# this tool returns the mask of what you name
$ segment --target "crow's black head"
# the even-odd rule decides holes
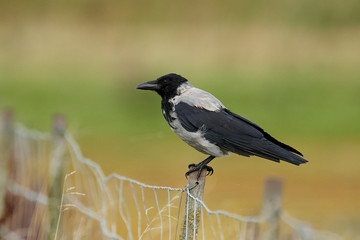
[[[156,80],[147,82],[141,84],[136,87],[137,89],[148,90],[152,90],[157,92],[161,97],[166,98],[170,98],[176,95],[177,93],[177,89],[179,86],[187,81],[185,78],[179,75],[174,73],[171,73],[160,77]]]

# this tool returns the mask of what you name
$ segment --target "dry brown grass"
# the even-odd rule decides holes
[[[190,28],[186,25],[177,24],[175,29],[170,25],[119,25],[105,24],[95,25],[82,22],[73,23],[71,19],[50,19],[46,21],[30,21],[23,25],[0,24],[0,35],[4,42],[0,47],[1,52],[0,63],[5,66],[15,66],[30,72],[44,71],[44,65],[48,69],[57,69],[61,64],[63,68],[84,69],[88,68],[115,76],[134,76],[137,71],[146,72],[157,72],[164,69],[181,72],[185,70],[196,73],[213,66],[230,68],[234,71],[241,70],[255,71],[261,74],[265,74],[269,71],[289,67],[307,68],[321,66],[330,66],[341,69],[345,72],[354,70],[360,61],[360,33],[357,27],[322,30],[291,27],[278,24],[267,24],[261,23],[225,25],[200,25],[195,28]]]

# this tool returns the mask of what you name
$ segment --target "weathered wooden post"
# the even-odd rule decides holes
[[[2,119],[2,126],[0,126],[1,130],[0,155],[0,183],[3,184],[0,188],[0,202],[1,200],[0,207],[0,225],[5,223],[6,219],[9,218],[13,211],[13,205],[10,200],[9,194],[7,194],[7,190],[6,186],[12,173],[13,167],[12,168],[13,163],[11,162],[13,158],[14,150],[13,151],[14,132],[13,115],[10,110],[4,110],[1,117]]]
[[[185,203],[183,220],[181,229],[180,240],[191,240],[196,239],[200,222],[202,205],[197,201],[187,194]],[[202,201],[203,197],[205,182],[206,174],[207,170],[205,168],[201,173],[200,178],[197,180],[198,171],[189,174],[188,185],[190,195]]]
[[[56,231],[57,226],[57,222],[59,215],[59,211],[63,211],[59,208],[61,199],[62,191],[64,176],[64,172],[66,156],[66,146],[64,137],[66,130],[66,120],[64,115],[56,115],[53,117],[52,128],[52,147],[50,161],[50,172],[49,205],[50,224],[50,228],[49,232],[48,239],[54,239],[54,235]]]
[[[280,232],[280,222],[282,206],[282,180],[277,178],[268,178],[265,183],[265,187],[263,203],[262,214],[266,221],[267,228],[262,239],[269,240],[278,240]]]

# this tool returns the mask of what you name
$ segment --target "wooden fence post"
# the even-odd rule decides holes
[[[1,130],[2,130],[1,134],[0,151],[0,177],[1,175],[0,183],[4,185],[0,188],[0,199],[1,203],[0,210],[0,225],[4,224],[6,220],[11,214],[13,209],[12,207],[13,205],[9,203],[8,198],[6,198],[7,187],[8,178],[11,174],[12,169],[11,166],[11,161],[13,158],[13,148],[14,134],[13,113],[9,110],[4,110],[1,117],[2,119],[2,126],[0,126]]]
[[[186,197],[182,225],[181,227],[180,240],[191,240],[196,239],[200,222],[201,212],[202,207],[201,203],[195,200],[187,194]],[[202,201],[204,191],[206,174],[207,170],[205,168],[201,173],[200,178],[197,180],[198,171],[190,173],[188,181],[189,193],[194,197]]]
[[[265,187],[264,196],[263,202],[262,215],[265,219],[267,224],[267,228],[262,239],[269,240],[275,240],[279,239],[280,229],[280,223],[282,204],[282,180],[278,178],[268,178],[265,183]]]
[[[48,239],[54,239],[54,235],[56,231],[58,218],[59,216],[59,211],[63,211],[58,207],[60,206],[62,191],[63,184],[65,163],[66,157],[66,146],[64,137],[66,130],[66,120],[64,115],[54,115],[52,122],[52,147],[50,161],[50,178],[49,201],[50,227]]]

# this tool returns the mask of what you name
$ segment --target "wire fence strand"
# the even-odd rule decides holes
[[[56,233],[56,239],[112,239],[120,240],[125,239],[162,239],[166,238],[173,239],[177,238],[179,223],[184,214],[185,204],[181,202],[190,198],[194,200],[195,207],[193,216],[199,215],[200,223],[195,223],[192,230],[194,238],[205,239],[250,239],[255,238],[260,225],[267,221],[265,216],[242,216],[220,210],[213,211],[201,200],[191,195],[187,187],[179,188],[164,186],[152,186],[114,173],[106,176],[98,164],[84,157],[78,144],[69,132],[64,135],[66,155],[66,169],[68,173],[64,180],[64,189],[62,199],[58,225]],[[0,238],[17,239],[29,239],[29,232],[38,232],[39,239],[47,239],[47,222],[48,216],[43,217],[49,203],[47,183],[51,177],[45,169],[49,169],[51,138],[51,134],[30,130],[20,124],[16,124],[14,130],[14,158],[12,163],[16,169],[9,178],[7,184],[7,190],[13,199],[21,199],[22,203],[20,208],[7,217],[6,231],[0,231]],[[283,233],[286,239],[321,239],[337,240],[342,238],[332,232],[315,230],[309,225],[293,217],[286,212],[281,215],[281,221],[289,230]],[[181,197],[183,193],[187,193],[186,198]],[[188,218],[185,226],[190,226]],[[43,228],[42,231],[30,228]],[[297,238],[288,238],[296,234]],[[202,212],[197,211],[199,205]],[[187,215],[190,209],[185,209]]]

